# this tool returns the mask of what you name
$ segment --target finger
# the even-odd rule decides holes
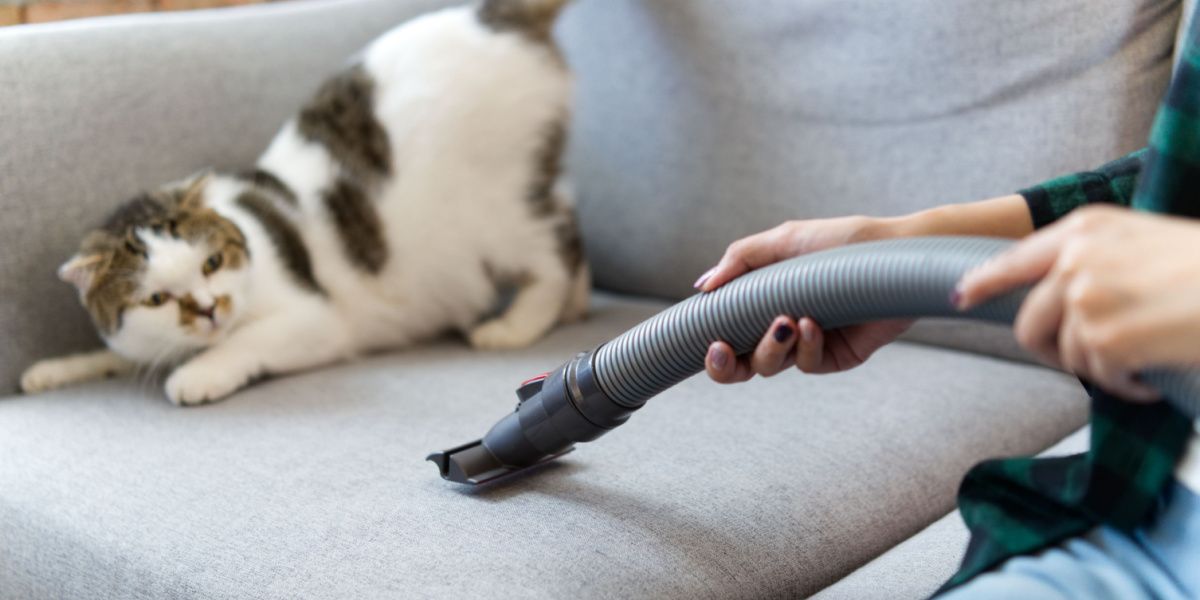
[[[824,333],[812,318],[804,317],[797,323],[800,334],[800,339],[797,345],[795,360],[796,366],[803,372],[811,374],[819,374],[827,371],[821,370],[824,360]]]
[[[729,246],[718,264],[698,280],[695,287],[702,291],[710,291],[751,270],[789,258],[783,247],[780,231],[776,228],[738,240]]]
[[[1137,363],[1129,361],[1127,357],[1104,352],[1094,343],[1087,343],[1094,340],[1096,336],[1086,337],[1082,327],[1076,335],[1080,342],[1086,364],[1086,372],[1081,376],[1114,396],[1130,401],[1145,403],[1156,401],[1161,398],[1161,394],[1154,388],[1143,382],[1137,374]]]
[[[1010,289],[1034,282],[1044,277],[1053,266],[1071,230],[1055,225],[1029,236],[1005,252],[964,274],[956,287],[954,301],[960,310],[966,310]]]
[[[726,384],[747,381],[753,374],[747,360],[740,360],[735,356],[731,347],[724,342],[717,341],[711,344],[705,358],[705,364],[706,372],[713,381]]]
[[[1063,293],[1065,286],[1062,277],[1052,274],[1044,279],[1031,290],[1022,305],[1014,322],[1014,334],[1018,342],[1044,362],[1055,367],[1062,368],[1058,343],[1059,333],[1063,316]]]
[[[1073,312],[1067,310],[1063,316],[1057,339],[1059,363],[1063,369],[1085,379],[1092,380],[1093,376],[1089,368],[1089,358],[1082,341],[1081,330],[1081,317]]]
[[[905,319],[893,319],[873,322],[842,328],[843,337],[847,344],[854,349],[854,354],[865,361],[879,349],[893,341],[911,326],[914,321]]]
[[[796,324],[790,317],[780,316],[773,322],[771,327],[759,342],[750,359],[750,366],[752,371],[766,377],[772,376],[783,370],[792,359],[791,354],[796,344]]]
[[[1122,399],[1140,403],[1150,403],[1160,399],[1161,395],[1157,390],[1143,382],[1134,373],[1113,368],[1094,357],[1090,367],[1091,375],[1088,379],[1109,393]]]
[[[859,366],[866,358],[860,359],[848,335],[849,328],[841,328],[826,332],[822,363],[815,372],[820,373],[834,373],[848,370]]]

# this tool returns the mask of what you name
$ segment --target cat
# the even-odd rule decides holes
[[[61,279],[74,285],[107,349],[39,362],[23,373],[22,388],[29,393],[127,372],[144,365],[173,365],[164,387],[169,400],[179,405],[218,401],[261,376],[315,368],[372,351],[400,348],[457,329],[478,349],[518,348],[535,342],[557,323],[580,319],[587,310],[590,280],[562,167],[570,104],[570,73],[550,31],[566,0],[484,0],[480,5],[455,7],[422,15],[385,33],[329,81],[283,126],[252,169],[238,173],[203,172],[134,197],[83,239],[78,252],[57,270]],[[513,287],[511,300],[498,316],[493,314],[506,286]]]

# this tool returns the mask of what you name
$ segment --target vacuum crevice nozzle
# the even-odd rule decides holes
[[[516,473],[529,469],[558,457],[571,451],[573,447],[569,448],[562,452],[547,456],[532,464],[522,467],[513,467],[502,464],[482,443],[481,439],[445,451],[430,453],[426,459],[437,464],[443,479],[467,485],[480,485]]]
[[[495,458],[482,444],[482,440],[476,440],[467,444],[441,452],[435,452],[427,456],[427,460],[436,463],[443,478],[458,483],[477,485],[503,475],[512,470],[506,467]]]
[[[463,484],[477,485],[527,469],[554,459],[573,450],[575,443],[593,440],[625,420],[633,409],[617,406],[606,398],[596,384],[590,368],[590,353],[582,353],[556,370],[523,381],[517,392],[520,401],[516,410],[498,421],[481,439],[441,452],[430,453],[426,459],[437,464],[443,479]]]

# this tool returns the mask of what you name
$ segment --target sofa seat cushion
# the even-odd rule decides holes
[[[1075,381],[1050,370],[937,348],[897,343],[851,374],[817,377],[790,375],[725,388],[695,377],[653,400],[623,427],[532,475],[476,490],[441,481],[424,454],[474,439],[513,406],[516,383],[620,332],[663,307],[655,302],[601,296],[589,321],[560,329],[531,349],[502,353],[473,352],[456,340],[261,383],[222,403],[185,410],[169,405],[156,381],[111,381],[35,396],[0,399],[0,581],[6,597],[218,598],[367,597],[791,597],[816,592],[947,513],[963,471],[983,457],[1038,452],[1083,424],[1087,404]]]
[[[959,512],[954,510],[924,529],[815,595],[811,600],[861,600],[867,598],[886,598],[890,600],[915,600],[927,598],[955,573],[961,562],[971,535]],[[1086,427],[1073,433],[1041,454],[1041,456],[1062,456],[1088,451],[1091,428]]]

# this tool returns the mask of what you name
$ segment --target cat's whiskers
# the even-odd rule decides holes
[[[169,346],[164,346],[156,355],[153,359],[148,362],[139,364],[137,368],[137,379],[139,383],[140,391],[147,391],[152,384],[156,387],[157,382],[153,381],[161,371],[163,366],[177,353],[177,350]]]

